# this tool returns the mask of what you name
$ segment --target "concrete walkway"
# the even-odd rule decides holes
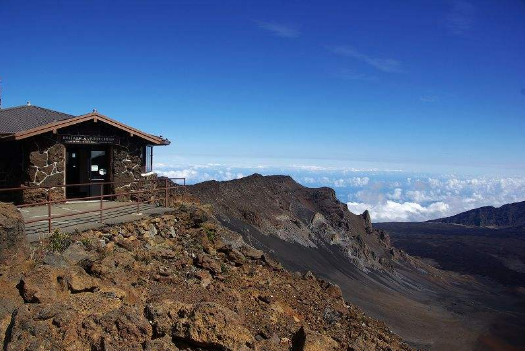
[[[57,204],[52,206],[51,216],[55,216],[67,214],[71,214],[72,216],[57,218],[52,220],[52,230],[59,229],[64,232],[72,233],[78,230],[80,231],[99,228],[107,224],[116,224],[134,221],[142,218],[147,215],[156,214],[162,214],[170,211],[170,208],[158,207],[153,204],[140,204],[140,213],[137,212],[137,203],[129,202],[104,201],[103,223],[100,223],[100,202],[96,201],[83,201],[81,202],[76,202]],[[42,219],[42,221],[26,224],[26,234],[30,242],[37,241],[48,236],[47,206],[34,206],[20,209],[25,221],[29,221],[37,219]],[[79,212],[97,210],[96,212],[78,214]],[[125,207],[114,208],[123,205],[130,205]]]

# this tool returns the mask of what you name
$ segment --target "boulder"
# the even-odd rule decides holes
[[[75,265],[83,261],[93,261],[95,258],[93,254],[85,250],[84,245],[80,242],[75,242],[68,246],[68,247],[62,254],[65,260],[67,260],[71,265]]]
[[[44,257],[43,262],[44,264],[55,267],[60,267],[65,268],[69,266],[70,265],[68,261],[62,256],[62,254],[54,252],[48,252]]]
[[[147,351],[179,351],[180,349],[176,347],[169,336],[165,336],[165,337],[154,339],[146,342],[144,346],[144,350]]]
[[[264,256],[264,252],[261,250],[256,249],[252,247],[245,245],[240,248],[240,252],[246,257],[250,259],[256,260],[260,259]]]
[[[182,304],[177,302],[165,301],[155,304],[151,304],[146,307],[146,315],[150,320],[155,334],[160,336],[169,335],[175,340],[197,347],[208,349],[233,350],[247,350],[254,349],[255,345],[255,340],[249,331],[243,325],[238,315],[229,309],[215,303],[200,303],[193,305]]]
[[[185,340],[196,345],[204,345],[221,349],[234,350],[253,349],[255,340],[252,335],[242,324],[238,315],[232,311],[215,303],[202,303],[194,306],[185,318],[178,319],[173,327],[173,337]]]
[[[10,327],[13,315],[16,309],[21,306],[24,302],[16,286],[16,282],[11,281],[11,280],[4,276],[3,275],[0,279],[0,349],[5,350],[5,337]]]
[[[207,271],[203,270],[195,273],[195,275],[200,282],[200,285],[204,288],[206,288],[212,281],[212,277],[210,273]]]
[[[302,326],[294,335],[292,339],[292,344],[291,351],[335,351],[340,349],[339,345],[336,341],[329,337],[312,331],[306,330]]]
[[[67,296],[68,292],[66,282],[64,278],[65,274],[65,270],[45,265],[32,270],[22,277],[18,286],[21,295],[25,302],[32,303],[45,303],[52,302]]]
[[[21,350],[143,350],[142,345],[151,339],[151,327],[139,309],[129,306],[121,305],[117,299],[111,299],[95,293],[77,293],[67,298],[53,303],[33,304],[23,304],[13,315],[8,343],[4,346],[4,350],[16,351]]]
[[[101,350],[143,350],[142,345],[151,339],[152,333],[152,328],[139,309],[129,306],[124,305],[119,308],[108,312],[101,316],[91,315],[84,320],[82,324],[83,329],[82,333],[90,339],[91,349],[99,349],[92,346],[101,345]]]
[[[328,295],[329,296],[335,299],[341,299],[343,298],[341,288],[338,286],[334,284],[329,284],[329,285],[326,290],[325,290]]]
[[[222,272],[222,268],[220,263],[219,262],[208,255],[203,254],[199,254],[196,258],[194,264],[198,267],[205,269],[209,271],[213,274],[216,275],[221,273]]]
[[[323,318],[327,323],[332,325],[333,324],[338,323],[341,319],[343,315],[342,311],[338,311],[333,308],[329,306],[327,306],[324,311],[323,314]]]
[[[18,286],[21,295],[25,302],[30,303],[49,303],[64,299],[71,293],[75,293],[93,291],[98,287],[96,280],[90,276],[79,266],[73,266],[66,269],[55,267],[48,265],[43,265],[27,273],[22,277]]]
[[[0,264],[4,264],[9,265],[26,259],[29,253],[29,245],[25,233],[25,227],[22,215],[14,205],[5,203],[0,203]]]

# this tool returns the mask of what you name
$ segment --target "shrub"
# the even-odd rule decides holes
[[[213,243],[215,241],[217,233],[216,227],[212,224],[208,223],[204,223],[204,225],[202,225],[202,227],[206,234],[209,241]]]
[[[49,241],[47,247],[48,250],[54,252],[62,252],[66,250],[71,243],[72,242],[70,234],[61,231],[57,229],[55,229],[55,230],[48,239]]]
[[[84,237],[80,239],[80,241],[86,249],[90,250],[93,249],[93,244],[90,238],[86,237]]]

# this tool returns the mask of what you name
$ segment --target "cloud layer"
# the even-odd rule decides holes
[[[421,221],[453,215],[471,209],[487,205],[498,206],[508,203],[525,200],[525,177],[473,177],[453,175],[438,175],[409,173],[398,170],[359,169],[296,165],[285,167],[271,167],[262,165],[251,167],[239,167],[216,164],[192,165],[193,166],[179,165],[155,164],[156,171],[161,175],[172,177],[185,177],[188,184],[211,180],[226,180],[237,179],[255,173],[260,173],[264,175],[279,174],[291,175],[298,182],[309,187],[327,186],[334,188],[340,201],[347,203],[350,210],[356,214],[369,209],[373,222],[398,221]]]

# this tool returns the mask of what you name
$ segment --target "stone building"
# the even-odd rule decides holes
[[[24,106],[0,109],[0,188],[27,187],[24,191],[16,192],[15,202],[33,203],[45,200],[47,188],[51,188],[50,193],[53,200],[94,196],[100,195],[101,190],[104,194],[125,192],[140,182],[152,176],[153,146],[168,145],[169,141],[164,138],[146,133],[109,118],[95,111],[79,116],[71,115],[28,104]],[[1,193],[5,200],[6,193]]]

